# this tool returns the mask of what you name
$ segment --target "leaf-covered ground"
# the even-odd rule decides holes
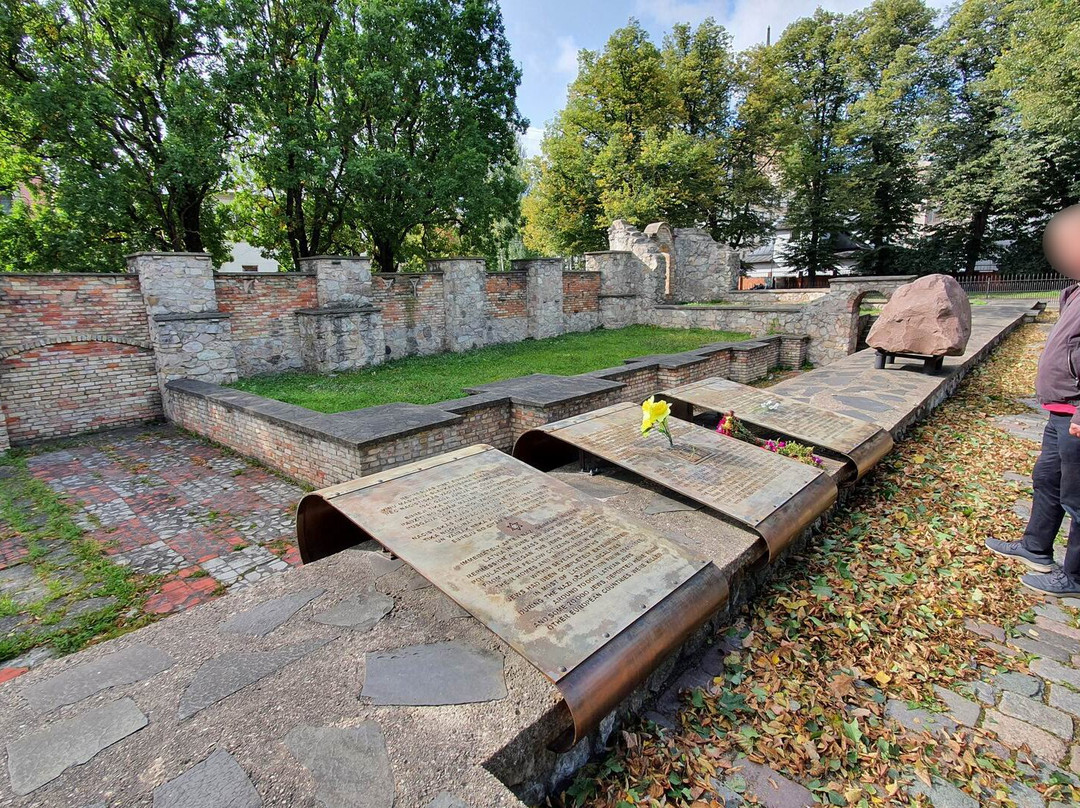
[[[965,617],[1006,627],[1032,620],[1038,598],[1019,585],[1020,568],[983,550],[985,535],[1018,536],[1023,525],[1011,508],[1021,493],[1001,475],[1008,470],[1030,475],[1034,446],[996,428],[992,416],[1024,410],[1014,399],[1031,395],[1039,347],[1045,339],[1045,325],[1028,325],[1009,339],[932,417],[914,430],[840,508],[804,554],[791,558],[747,610],[741,647],[727,655],[724,674],[709,688],[687,693],[675,733],[647,723],[622,731],[608,759],[585,770],[555,805],[665,805],[720,806],[713,780],[728,780],[730,762],[741,754],[809,787],[820,802],[835,805],[926,805],[925,798],[908,795],[908,784],[940,777],[974,796],[983,805],[1015,805],[1006,790],[1010,783],[1028,783],[1048,801],[1080,805],[1080,791],[1054,777],[1040,783],[1030,769],[996,753],[985,731],[962,729],[951,736],[910,735],[884,714],[887,698],[941,711],[932,686],[953,686],[1008,668],[1024,671],[1027,657],[1003,657],[964,627]]]

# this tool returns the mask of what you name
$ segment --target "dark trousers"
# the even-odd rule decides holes
[[[1023,537],[1025,547],[1034,552],[1052,557],[1054,542],[1066,512],[1072,519],[1063,569],[1074,579],[1080,580],[1080,438],[1069,435],[1070,415],[1051,414],[1043,434],[1042,449],[1033,471],[1033,503],[1031,516]]]

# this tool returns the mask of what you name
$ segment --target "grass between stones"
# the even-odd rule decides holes
[[[246,378],[230,386],[270,398],[328,413],[398,402],[429,404],[462,397],[464,388],[535,373],[573,375],[620,365],[626,359],[644,355],[687,351],[714,342],[747,340],[747,334],[701,329],[669,329],[647,326],[631,326],[624,329],[595,331],[486,347],[462,353],[403,358],[369,369],[337,374],[287,373]]]
[[[1003,657],[963,626],[966,618],[1009,628],[1034,619],[1032,608],[1040,601],[1019,585],[1020,568],[983,550],[984,536],[1019,537],[1023,525],[1011,509],[1019,489],[1001,476],[1007,470],[1030,475],[1035,445],[1006,434],[994,425],[992,416],[1023,411],[1014,399],[1031,395],[1038,350],[1046,332],[1031,324],[1010,338],[930,419],[915,428],[845,502],[802,554],[789,558],[748,609],[742,624],[732,629],[724,671],[709,687],[685,692],[675,731],[664,731],[645,721],[620,734],[607,759],[588,767],[553,804],[598,806],[675,805],[708,808],[721,805],[714,786],[717,780],[738,791],[739,776],[730,774],[732,762],[742,755],[808,787],[823,804],[857,806],[929,804],[907,789],[938,777],[973,795],[980,805],[1016,806],[1007,789],[1021,782],[1036,788],[1046,801],[1078,805],[1080,792],[1052,773],[1041,782],[1016,761],[998,755],[983,729],[961,729],[946,736],[907,732],[884,714],[888,698],[941,712],[933,686],[953,687],[1009,669],[1025,672],[1029,656]]]
[[[15,450],[0,458],[0,544],[26,549],[20,559],[10,559],[6,568],[0,570],[0,664],[38,647],[50,647],[60,653],[72,653],[93,640],[107,638],[142,625],[150,620],[139,608],[145,593],[157,583],[152,576],[139,576],[109,560],[95,543],[83,538],[83,531],[74,521],[72,508],[28,471],[25,451]]]

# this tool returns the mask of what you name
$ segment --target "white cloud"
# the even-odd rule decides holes
[[[573,36],[564,36],[558,38],[558,54],[555,61],[555,70],[560,73],[568,75],[572,78],[576,76],[578,67],[577,61],[578,47]]]
[[[544,132],[544,128],[537,126],[529,126],[526,131],[521,137],[521,144],[526,159],[536,156],[540,153],[540,146]]]

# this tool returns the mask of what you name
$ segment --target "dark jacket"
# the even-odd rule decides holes
[[[1041,404],[1060,403],[1080,406],[1080,297],[1077,293],[1080,286],[1074,284],[1063,291],[1061,295],[1058,321],[1051,331],[1039,363],[1036,380],[1036,393]],[[1071,419],[1073,423],[1080,424],[1080,410]]]

